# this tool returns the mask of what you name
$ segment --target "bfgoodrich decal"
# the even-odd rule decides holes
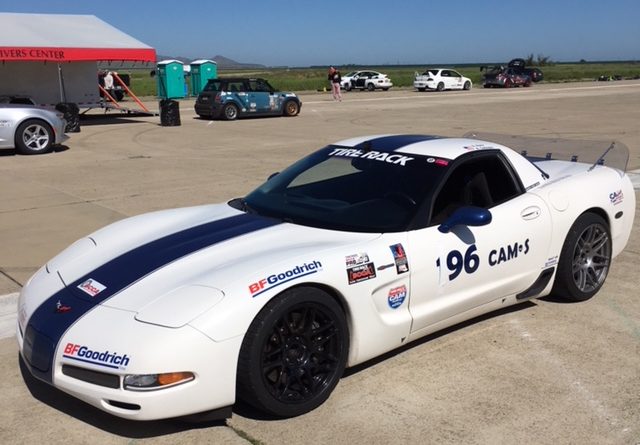
[[[252,297],[256,297],[262,293],[275,287],[297,278],[315,273],[322,269],[322,264],[318,261],[313,261],[308,263],[304,263],[288,270],[270,275],[269,276],[249,285],[249,291]]]

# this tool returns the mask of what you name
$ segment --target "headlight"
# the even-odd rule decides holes
[[[138,375],[126,375],[124,379],[124,389],[136,391],[145,391],[162,389],[188,382],[195,379],[193,372],[172,372],[172,373]]]

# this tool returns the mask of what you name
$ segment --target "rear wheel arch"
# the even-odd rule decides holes
[[[613,247],[610,219],[603,209],[594,207],[585,211],[575,218],[565,235],[559,256],[557,269],[551,294],[570,301],[584,301],[594,296],[603,286],[611,266]]]

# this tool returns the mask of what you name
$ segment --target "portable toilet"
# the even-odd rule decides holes
[[[157,63],[157,76],[158,97],[165,99],[182,98],[186,97],[185,88],[184,64],[177,60],[164,60]]]
[[[191,71],[191,77],[192,95],[197,96],[204,88],[208,81],[208,80],[217,78],[217,63],[211,60],[202,59],[193,61],[190,65]]]

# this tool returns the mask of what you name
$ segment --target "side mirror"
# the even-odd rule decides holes
[[[437,229],[442,233],[449,233],[456,225],[475,226],[483,226],[488,224],[492,221],[492,216],[489,210],[483,208],[471,206],[462,207],[454,211]]]

